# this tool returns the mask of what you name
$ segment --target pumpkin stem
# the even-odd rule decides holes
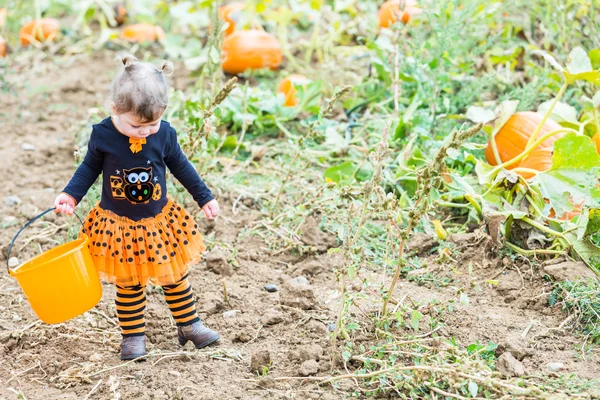
[[[492,150],[494,157],[496,161],[496,165],[498,165],[502,164],[502,161],[499,154],[496,141],[494,135],[492,131],[490,131],[489,135],[490,139],[489,142],[491,145]]]
[[[551,104],[548,110],[538,125],[536,129],[529,139],[526,148],[530,146],[533,141],[534,141],[544,125],[548,119],[554,108],[560,99],[564,94],[569,83],[565,82],[560,89],[557,95]]]
[[[563,255],[567,253],[562,250],[555,250],[537,249],[529,250],[523,249],[505,240],[505,245],[512,250],[520,254],[528,257],[533,256],[545,254],[546,255],[550,254],[553,255]]]

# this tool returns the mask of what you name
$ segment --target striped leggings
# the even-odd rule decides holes
[[[145,286],[140,285],[123,287],[116,285],[116,306],[117,314],[123,337],[142,336],[145,334],[145,314],[146,303]],[[196,309],[194,294],[186,274],[181,280],[172,285],[166,285],[162,287],[164,291],[166,301],[173,316],[176,322],[177,326],[184,326],[193,324],[199,320]]]

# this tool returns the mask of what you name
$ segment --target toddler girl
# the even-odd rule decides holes
[[[122,333],[121,360],[137,358],[146,354],[144,313],[146,304],[145,287],[149,280],[163,288],[167,304],[176,322],[179,343],[183,345],[191,340],[198,349],[219,340],[220,335],[202,324],[196,311],[194,295],[188,279],[188,268],[198,261],[205,248],[198,227],[189,214],[166,194],[166,167],[189,192],[208,218],[215,218],[219,213],[218,203],[179,147],[176,130],[160,118],[169,102],[165,77],[173,71],[172,63],[163,61],[158,69],[150,63],[138,61],[132,54],[117,57],[124,64],[112,82],[111,99],[112,116],[93,126],[86,156],[68,184],[55,200],[55,211],[70,215],[99,175],[103,174],[102,196],[100,201],[86,217],[84,231],[90,238],[90,250],[101,278],[116,285],[116,309]]]

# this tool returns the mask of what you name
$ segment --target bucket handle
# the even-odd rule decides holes
[[[10,265],[9,267],[10,254],[16,240],[22,231],[38,219],[46,214],[55,210],[54,207],[44,211],[38,215],[29,220],[16,234],[12,240],[9,246],[7,254],[7,269],[10,274]],[[74,214],[80,222],[85,231],[84,223],[78,214],[74,213]]]

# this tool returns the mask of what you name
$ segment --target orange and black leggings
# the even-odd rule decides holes
[[[116,285],[116,306],[117,314],[123,337],[138,336],[143,336],[145,333],[145,313],[146,303],[145,286],[139,285],[123,287]],[[167,285],[163,286],[166,301],[173,316],[176,322],[177,326],[184,326],[193,324],[199,320],[196,309],[194,294],[186,274],[181,280],[172,285]]]

